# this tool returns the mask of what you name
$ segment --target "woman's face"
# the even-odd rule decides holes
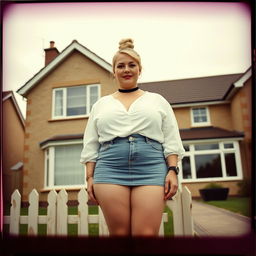
[[[121,53],[117,56],[114,68],[114,75],[120,87],[124,89],[129,89],[137,86],[137,81],[140,74],[139,66],[136,60],[127,54],[123,53]]]

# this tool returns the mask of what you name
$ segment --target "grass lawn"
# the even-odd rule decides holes
[[[166,223],[164,223],[164,232],[165,236],[173,236],[174,234],[173,220],[173,216],[171,211],[166,205],[164,212],[167,212],[168,216],[168,222]]]
[[[174,232],[173,227],[173,220],[172,213],[168,207],[166,206],[165,210],[168,214],[168,222],[164,224],[165,236],[172,236]],[[89,236],[97,236],[99,235],[99,231],[98,224],[89,224]],[[77,236],[78,231],[77,226],[77,224],[68,224],[68,236]],[[46,235],[47,229],[47,228],[46,224],[38,224],[38,235]],[[26,235],[28,231],[28,225],[26,224],[20,224],[20,235]],[[68,215],[77,215],[78,213],[78,208],[76,207],[68,207]],[[89,214],[98,214],[98,207],[96,206],[89,206]],[[47,215],[47,208],[39,208],[39,215]],[[28,215],[28,208],[21,208],[21,215],[25,216]],[[9,225],[5,224],[4,225],[4,233],[7,234],[9,230]],[[4,213],[7,217],[10,213],[10,209],[5,209]]]
[[[217,201],[206,201],[200,200],[200,202],[206,203],[211,205],[219,207],[242,215],[250,217],[250,198],[248,197],[228,197],[228,199],[227,200]]]

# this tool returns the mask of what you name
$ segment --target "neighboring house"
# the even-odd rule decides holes
[[[16,188],[22,193],[22,176],[23,158],[24,146],[25,124],[24,118],[21,112],[14,95],[12,91],[5,91],[2,95],[2,104],[3,108],[2,111],[2,131],[3,129],[2,138],[2,163],[3,185],[3,198],[5,203],[10,203],[11,195]]]
[[[27,201],[29,192],[35,187],[40,193],[40,200],[45,202],[48,190],[65,188],[70,191],[69,199],[74,201],[77,197],[77,192],[81,187],[85,187],[84,168],[79,162],[82,145],[83,134],[92,104],[101,97],[115,92],[117,87],[113,79],[112,66],[75,40],[60,53],[54,46],[54,42],[50,42],[50,48],[45,49],[45,66],[22,87],[18,91],[23,97],[27,98],[27,114],[26,118],[23,187],[23,201]],[[231,188],[231,195],[237,195],[236,183],[242,180],[244,176],[250,176],[250,166],[247,166],[250,155],[250,150],[245,141],[251,142],[250,126],[250,103],[245,97],[249,97],[250,83],[250,75],[247,80],[247,74],[242,74],[149,83],[139,84],[142,89],[162,94],[173,106],[179,125],[186,152],[181,168],[180,178],[182,183],[188,185],[191,190],[193,196],[198,196],[198,189],[208,182],[215,181],[223,183]]]

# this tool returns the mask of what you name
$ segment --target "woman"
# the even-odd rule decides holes
[[[119,50],[113,58],[113,69],[114,77],[119,87],[118,91],[111,95],[104,96],[96,102],[92,108],[84,136],[84,146],[81,156],[81,163],[85,164],[87,186],[87,190],[90,200],[100,205],[111,235],[153,236],[158,235],[164,208],[166,200],[174,196],[178,188],[177,171],[178,173],[177,162],[183,157],[184,152],[176,120],[172,109],[167,101],[159,94],[144,91],[138,88],[137,83],[142,68],[140,57],[137,52],[133,50],[133,40],[125,39],[120,42]]]

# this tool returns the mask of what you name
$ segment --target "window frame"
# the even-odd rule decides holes
[[[208,106],[207,106],[199,106],[195,107],[191,107],[190,109],[191,123],[192,128],[193,127],[209,126],[211,125],[210,115],[209,108]],[[206,115],[207,121],[205,122],[194,122],[194,114],[193,110],[195,110],[196,109],[205,109],[206,111]]]
[[[190,158],[191,174],[191,179],[183,179],[182,159],[179,165],[180,170],[179,177],[181,183],[209,182],[226,181],[243,180],[243,173],[241,160],[241,156],[239,142],[237,139],[224,139],[222,140],[218,140],[196,141],[189,141],[183,142],[183,144],[189,146],[189,151],[186,151],[184,155],[185,156]],[[216,154],[216,152],[220,154],[222,173],[222,177],[197,178],[196,177],[196,170],[195,155],[203,155]],[[237,176],[227,176],[225,157],[225,153],[233,153],[235,156],[235,160],[237,172]],[[219,149],[205,150],[195,150],[194,145],[199,144],[214,144],[219,143]],[[224,148],[224,144],[228,144],[229,143],[233,143],[234,148]]]
[[[88,109],[90,110],[90,88],[95,87],[97,87],[98,91],[98,96],[97,100],[101,97],[100,92],[100,84],[91,84],[87,85],[78,85],[66,87],[63,87],[53,88],[52,93],[52,120],[65,119],[83,118],[89,116],[90,111],[85,114],[83,115],[77,115],[67,116],[67,89],[70,88],[80,87],[85,87],[86,89],[86,107],[87,111]],[[62,91],[63,93],[63,106],[62,104],[63,110],[63,115],[55,115],[55,96],[57,91]]]
[[[83,142],[80,138],[80,140],[60,141],[50,142],[48,143],[43,147],[42,148],[44,151],[45,158],[44,163],[44,190],[59,189],[65,188],[66,189],[80,189],[86,185],[88,184],[86,182],[84,178],[84,183],[75,185],[54,185],[54,169],[55,151],[55,147],[59,146],[78,145],[83,145]],[[48,166],[47,164],[47,160],[49,161],[49,165]],[[47,168],[49,166],[49,171]]]

